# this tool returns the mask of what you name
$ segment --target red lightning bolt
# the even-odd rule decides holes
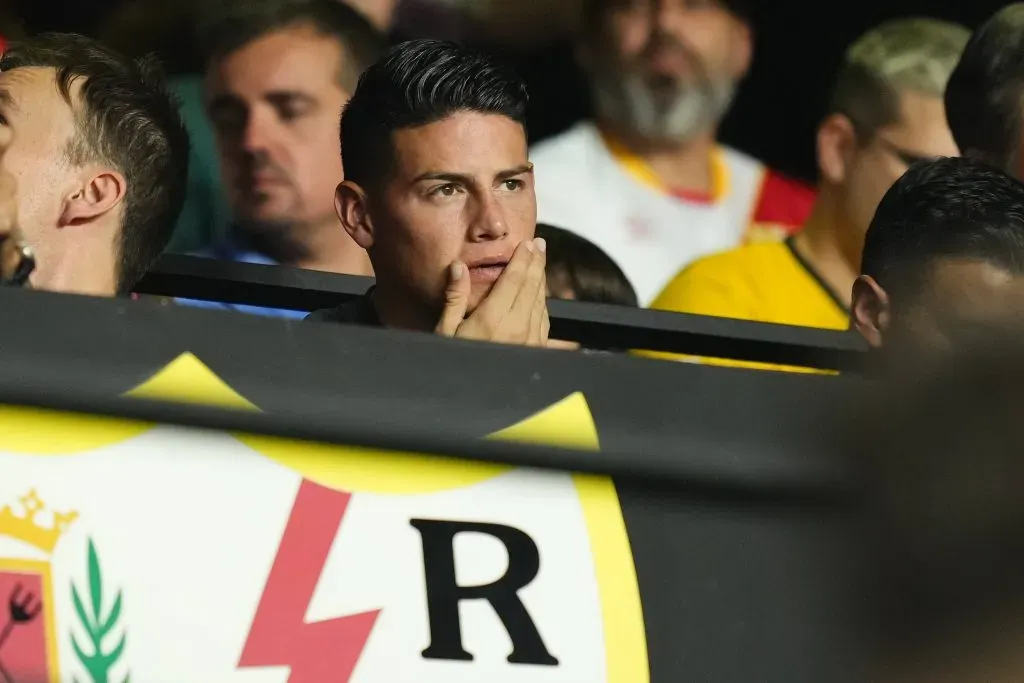
[[[289,683],[319,683],[327,681],[348,682],[363,650],[380,610],[376,610],[314,623],[306,623],[305,615],[334,539],[339,530],[352,494],[332,490],[304,480],[299,490],[239,662],[238,668],[290,665]]]

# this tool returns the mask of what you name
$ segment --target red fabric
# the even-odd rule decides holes
[[[2,56],[5,51],[7,42],[3,35],[0,35],[0,56]]]
[[[809,216],[816,198],[816,192],[812,186],[784,175],[773,170],[768,170],[763,181],[761,191],[753,217],[753,224],[776,224],[788,228],[790,232],[797,232]]]
[[[709,192],[680,189],[674,189],[670,191],[672,196],[687,202],[705,204],[712,204],[714,201],[713,195]]]

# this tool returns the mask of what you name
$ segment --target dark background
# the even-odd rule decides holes
[[[784,170],[809,180],[815,176],[814,131],[827,99],[830,80],[846,47],[863,32],[886,19],[921,14],[956,21],[973,28],[1007,2],[1000,0],[826,0],[818,3],[807,0],[764,0],[752,3],[757,44],[756,60],[722,132],[726,141]],[[572,61],[572,49],[568,41],[531,55],[505,55],[516,62],[532,87],[531,133],[535,140],[563,129],[587,113],[586,88]],[[7,0],[18,6],[31,31],[50,29],[94,32],[106,10],[120,0]],[[182,30],[165,45],[157,46],[172,72],[196,68],[197,63],[188,30]]]

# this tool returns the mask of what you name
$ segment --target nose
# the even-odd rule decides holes
[[[485,193],[477,203],[476,214],[473,218],[470,228],[470,240],[476,242],[495,241],[507,237],[508,231],[503,208],[500,202],[490,193]]]
[[[664,31],[670,26],[674,19],[678,3],[674,0],[651,0],[652,24],[652,28],[659,30]]]
[[[270,124],[266,119],[257,109],[250,112],[245,123],[242,138],[242,145],[244,150],[250,154],[254,155],[265,151],[269,145]]]
[[[687,9],[685,0],[651,0],[652,16],[652,29],[663,34],[675,35],[679,33],[682,23],[682,18]]]

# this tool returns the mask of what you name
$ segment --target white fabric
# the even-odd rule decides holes
[[[712,204],[690,202],[664,194],[632,177],[612,155],[595,126],[585,121],[559,136],[538,144],[530,153],[535,166],[539,221],[569,230],[588,239],[604,250],[622,269],[634,287],[641,305],[647,306],[682,268],[700,257],[737,246],[741,243],[755,208],[765,167],[756,160],[731,148],[721,147],[721,155],[728,169],[728,181],[725,194]]]

